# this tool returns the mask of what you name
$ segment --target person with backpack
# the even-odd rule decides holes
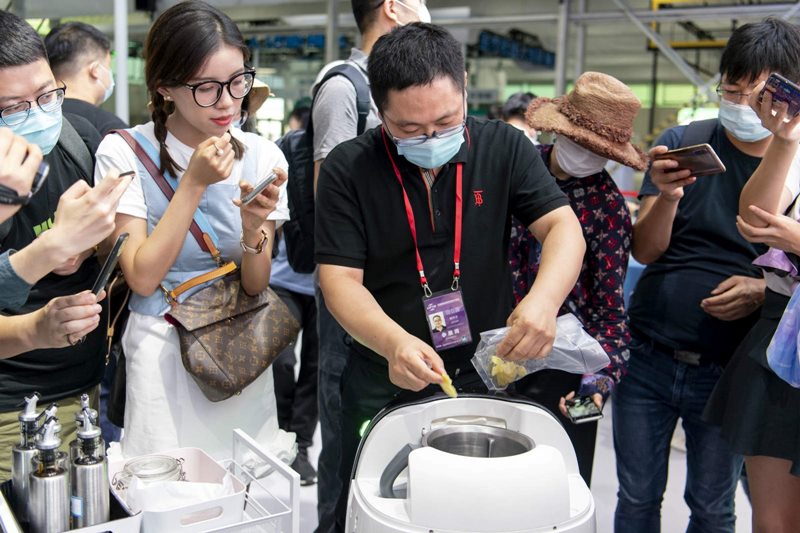
[[[31,163],[46,162],[50,171],[35,178],[29,190],[16,189],[16,197],[3,196],[21,207],[12,217],[0,224],[0,311],[2,315],[0,372],[0,481],[10,478],[11,448],[19,442],[19,406],[24,397],[40,392],[42,404],[56,401],[59,405],[59,419],[70,422],[81,407],[80,396],[88,392],[94,409],[98,406],[98,387],[105,368],[105,328],[97,327],[106,316],[106,302],[89,291],[101,269],[95,247],[114,229],[114,213],[119,199],[132,178],[118,178],[118,171],[109,170],[106,183],[93,189],[93,154],[100,140],[96,130],[80,117],[61,114],[65,88],[57,82],[48,63],[44,42],[30,25],[12,13],[0,10],[0,125],[39,148],[27,150]],[[5,167],[23,156],[24,144],[17,143],[14,152],[3,154],[0,166]],[[75,424],[63,423],[62,436],[65,450],[76,429]]]
[[[289,308],[302,327],[299,372],[295,378],[295,368],[297,361],[294,344],[287,347],[272,364],[273,370],[279,427],[284,430],[297,434],[298,454],[291,466],[300,476],[301,486],[316,484],[317,473],[308,456],[308,449],[312,446],[314,434],[319,420],[317,387],[318,375],[318,351],[317,318],[313,274],[295,272],[288,259],[285,234],[281,230],[276,236],[277,253],[273,259],[270,280],[270,286]],[[310,106],[297,104],[291,113],[289,119],[290,131],[275,142],[285,153],[292,154],[289,143],[301,142],[310,114]]]
[[[613,394],[613,428],[619,489],[615,520],[616,533],[660,531],[660,507],[666,485],[671,437],[679,417],[683,422],[687,444],[687,478],[684,498],[691,511],[688,531],[733,532],[735,528],[734,496],[743,458],[733,453],[717,426],[705,422],[701,415],[725,365],[756,320],[765,296],[765,282],[759,269],[751,264],[766,248],[746,241],[735,227],[740,195],[773,139],[747,100],[772,71],[794,80],[799,79],[800,40],[796,26],[775,18],[740,26],[732,34],[720,59],[721,81],[716,91],[720,97],[719,118],[667,129],[649,153],[654,157],[678,147],[709,143],[727,168],[719,174],[694,177],[689,170],[676,170],[678,163],[673,159],[654,160],[642,186],[639,217],[633,228],[632,254],[646,266],[628,307],[631,335],[629,369]]]
[[[305,149],[299,154],[286,154],[290,165],[288,188],[291,219],[284,227],[289,262],[297,272],[311,272],[314,268],[314,195],[320,168],[330,152],[337,146],[380,124],[377,108],[369,92],[367,70],[368,57],[375,42],[383,35],[395,28],[416,21],[431,21],[424,0],[351,0],[351,7],[361,38],[361,48],[353,48],[350,57],[343,63],[324,67],[321,80],[314,87],[311,118],[305,137]],[[342,487],[339,475],[341,452],[341,402],[340,381],[353,341],[327,309],[322,293],[317,285],[316,294],[318,313],[319,357],[319,377],[318,388],[322,445],[318,466],[318,533],[336,532],[335,509]]]

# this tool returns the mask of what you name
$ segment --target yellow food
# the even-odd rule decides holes
[[[445,371],[442,375],[442,382],[440,386],[445,394],[452,398],[456,398],[458,395],[456,390],[452,383],[452,380]]]
[[[510,361],[506,361],[496,356],[491,356],[491,375],[499,387],[504,387],[524,376],[528,373],[522,365]]]

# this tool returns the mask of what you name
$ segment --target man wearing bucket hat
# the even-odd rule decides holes
[[[717,174],[696,177],[688,170],[675,171],[679,163],[671,159],[654,161],[640,190],[641,206],[635,227],[631,253],[646,266],[630,301],[631,355],[627,374],[614,392],[614,430],[619,488],[614,530],[619,533],[659,531],[661,503],[666,484],[671,435],[680,417],[687,441],[687,478],[684,498],[691,511],[688,531],[731,533],[735,530],[734,496],[743,458],[734,454],[719,428],[702,419],[705,406],[727,362],[755,322],[766,293],[761,272],[750,263],[765,249],[746,241],[737,231],[736,220],[741,192],[759,164],[773,138],[747,103],[756,86],[773,72],[798,80],[798,43],[794,25],[774,18],[742,26],[733,31],[720,59],[719,118],[667,129],[650,152],[654,156],[680,146],[709,143],[727,169]]]
[[[562,307],[561,311],[575,314],[608,354],[611,365],[598,374],[581,376],[555,370],[547,370],[530,375],[517,383],[517,391],[543,404],[555,413],[560,411],[562,420],[575,448],[581,473],[588,485],[591,480],[597,423],[571,424],[566,416],[565,397],[590,396],[600,408],[624,372],[628,356],[629,331],[626,322],[623,288],[631,242],[631,219],[623,196],[604,167],[609,159],[639,170],[645,170],[647,163],[647,156],[631,143],[633,123],[641,103],[625,84],[607,74],[588,72],[580,76],[569,94],[555,98],[536,98],[527,110],[527,121],[532,128],[557,134],[555,144],[538,146],[543,160],[567,197],[581,224],[587,247],[579,279]],[[515,281],[514,290],[518,300],[526,295],[538,271],[538,247],[533,236],[522,225],[517,224],[510,245],[510,257]]]

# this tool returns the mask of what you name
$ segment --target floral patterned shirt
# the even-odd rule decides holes
[[[597,374],[583,376],[578,395],[602,394],[605,399],[625,372],[629,355],[628,347],[630,335],[626,319],[623,288],[631,246],[632,223],[625,199],[606,170],[588,177],[556,181],[566,195],[581,224],[586,242],[586,251],[578,280],[562,306],[561,313],[571,312],[580,319],[588,333],[598,341],[609,356],[610,365]],[[541,247],[532,234],[519,221],[513,220],[512,225],[509,258],[512,270],[514,295],[517,303],[526,296],[537,274],[541,251]],[[552,145],[539,145],[539,150],[548,168]]]

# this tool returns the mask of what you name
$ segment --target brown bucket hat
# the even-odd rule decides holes
[[[627,85],[611,76],[596,72],[585,72],[576,80],[574,88],[569,94],[551,99],[542,97],[537,98],[532,101],[526,113],[527,122],[535,129],[564,135],[573,141],[597,154],[638,170],[643,170],[647,167],[648,157],[643,151],[631,143],[633,122],[641,106],[640,102]]]

